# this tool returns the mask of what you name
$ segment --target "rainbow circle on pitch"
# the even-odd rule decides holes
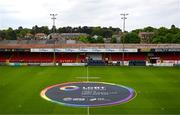
[[[125,86],[108,83],[100,82],[67,82],[69,83],[64,83],[51,86],[48,87],[41,91],[41,97],[42,97],[47,100],[55,103],[67,106],[80,107],[90,107],[107,106],[125,103],[130,101],[131,100],[136,96],[136,92],[131,88]]]

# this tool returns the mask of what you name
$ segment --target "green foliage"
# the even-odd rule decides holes
[[[31,33],[31,34],[35,35],[37,33],[42,33],[49,34],[51,30],[49,30],[48,26],[46,26],[38,27],[36,24],[33,28],[32,26]]]
[[[163,27],[162,27],[158,29],[157,32],[158,35],[163,36],[167,34],[169,32],[167,28]]]
[[[24,28],[26,29],[22,29],[18,28],[20,29],[16,30],[17,37],[22,38],[24,38],[27,33],[30,33],[30,29]]]
[[[111,39],[111,43],[117,43],[117,41],[115,37],[112,37]]]
[[[120,42],[124,43],[122,42],[127,43],[140,43],[140,39],[137,33],[132,32],[130,33],[126,33],[124,36],[123,34],[122,41]]]
[[[173,39],[173,43],[180,43],[180,32],[176,34],[175,34]]]
[[[88,43],[89,42],[87,37],[85,36],[80,36],[79,39],[81,42]]]
[[[6,39],[9,40],[16,40],[17,38],[16,32],[11,28],[9,28],[6,32]]]
[[[137,34],[139,34],[139,32],[145,31],[142,29],[135,29],[137,30],[133,30],[131,31]]]
[[[149,26],[144,28],[145,29],[139,29],[133,30],[130,33],[126,32],[126,34],[122,36],[122,41],[124,38],[124,42],[127,43],[140,43],[140,39],[138,36],[139,32],[154,32],[154,34],[150,41],[152,42],[150,43],[180,43],[180,28],[179,28],[174,25],[173,24],[170,28],[170,29],[163,27],[157,29]],[[61,33],[86,33],[90,35],[91,36],[86,37],[82,36],[78,39],[81,39],[79,40],[85,43],[104,43],[103,37],[104,38],[112,38],[111,43],[115,43],[117,42],[115,38],[113,38],[112,37],[113,35],[117,35],[121,30],[120,28],[104,27],[86,27],[88,26],[80,27],[68,27],[70,26],[66,27],[58,28],[56,32]],[[24,28],[21,26],[17,29],[7,28],[9,29],[4,30],[0,30],[0,38],[3,39],[14,40],[18,38],[24,38],[27,33],[30,33],[34,35],[37,33],[42,33],[49,34],[53,31],[46,26],[39,27],[36,25],[31,28],[33,29]],[[100,36],[96,39],[91,37],[95,35]]]
[[[96,43],[96,39],[89,36],[87,38],[89,43]]]
[[[104,43],[103,37],[102,36],[98,36],[96,40],[96,43]]]
[[[111,38],[113,34],[113,31],[107,28],[103,28],[103,35],[102,36],[106,38]]]
[[[152,39],[152,43],[164,43],[162,41],[166,38],[163,36],[157,36]]]
[[[0,39],[5,39],[6,37],[6,32],[4,31],[0,31]]]
[[[147,27],[142,30],[145,32],[154,32],[156,29],[150,26]]]
[[[103,31],[101,31],[101,27],[97,27],[93,28],[92,36],[93,35],[97,35],[102,36],[103,35]]]
[[[172,25],[170,29],[168,29],[164,27],[162,27],[156,30],[154,35],[152,39],[152,43],[180,43],[179,35],[180,31],[180,29],[175,27],[175,25]]]
[[[83,36],[81,36],[80,35],[79,40],[85,43],[104,43],[103,37],[99,36],[98,36],[96,40],[95,38],[88,36],[89,37]]]

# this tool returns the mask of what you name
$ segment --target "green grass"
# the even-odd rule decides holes
[[[103,115],[108,114],[144,114],[180,114],[180,68],[170,68],[164,67],[160,68],[156,67],[118,67],[89,67],[89,76],[96,77],[100,77],[100,79],[92,80],[90,81],[106,82],[124,85],[135,89],[137,93],[137,97],[133,100],[127,103],[121,105],[104,107],[90,108],[90,115],[101,114]],[[49,102],[41,98],[40,95],[41,90],[42,90],[48,86],[65,82],[84,81],[81,79],[76,78],[86,76],[86,67],[0,67],[0,114],[58,114],[62,115],[67,114],[87,114],[87,108],[68,107]]]

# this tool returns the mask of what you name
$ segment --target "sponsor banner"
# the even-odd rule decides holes
[[[93,52],[91,53],[95,52],[93,53],[102,52],[110,52],[114,53],[119,52],[138,52],[138,49],[114,49],[108,48],[104,49],[94,48],[79,48],[81,49],[77,48],[54,48],[56,49],[50,48],[43,48],[39,49],[35,48],[33,48],[32,47],[31,52],[55,52],[53,51],[58,52]]]
[[[30,49],[14,49],[14,51],[25,52],[30,52]]]
[[[171,67],[175,65],[172,63],[160,63],[158,64],[154,64],[154,66],[160,66],[167,67]]]
[[[54,63],[41,63],[40,66],[54,66]]]
[[[40,63],[28,63],[28,66],[40,66]]]
[[[0,47],[0,52],[4,52],[5,50],[6,49],[1,49]]]
[[[6,64],[7,63],[1,62],[0,61],[0,66],[5,66]]]
[[[151,49],[149,48],[143,48],[139,49],[139,52],[151,52]]]
[[[31,52],[54,52],[54,49],[48,48],[44,48],[38,49],[35,48],[31,49]]]
[[[27,63],[21,63],[21,66],[27,66],[29,64]]]
[[[79,49],[67,48],[62,50],[64,50],[64,52],[79,52]]]
[[[85,63],[62,63],[62,66],[85,66]]]
[[[5,53],[6,52],[14,51],[12,49],[5,49]]]
[[[124,61],[124,65],[127,66],[129,66],[129,61]]]
[[[21,66],[21,63],[14,63],[16,67],[17,66]]]
[[[79,52],[88,52],[89,50],[90,49],[81,48],[80,47]]]
[[[176,60],[163,60],[163,63],[173,63],[174,65],[175,61]]]
[[[119,49],[119,52],[138,52],[138,49]]]
[[[8,63],[9,66],[27,66],[29,64],[25,63]]]
[[[152,52],[180,52],[180,48],[158,48],[156,49],[151,49]]]
[[[149,59],[153,59],[160,60],[160,57],[149,57]]]
[[[15,66],[15,63],[10,63],[7,65],[11,66]]]
[[[56,47],[55,52],[65,52],[65,50],[63,49],[57,48]],[[53,51],[54,51],[54,50],[53,49]]]
[[[12,49],[2,49],[1,47],[0,52],[17,52],[15,51],[20,52],[30,52],[30,49],[24,49],[20,48]]]
[[[180,64],[174,64],[174,66],[176,66],[180,67]]]

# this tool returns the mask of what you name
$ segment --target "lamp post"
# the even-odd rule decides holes
[[[128,15],[130,14],[124,13],[123,13],[119,15],[123,16],[121,18],[123,21],[123,35],[125,32],[125,27],[127,16]],[[122,41],[123,48],[121,49],[123,49],[122,54],[122,64],[124,67],[124,38]]]
[[[53,20],[53,24],[52,28],[53,30],[53,34],[55,34],[55,28],[56,30],[55,21],[57,18],[55,17],[59,14],[51,14],[49,15],[53,17],[51,19]],[[55,50],[56,40],[54,38],[54,53],[53,54],[54,66],[56,65],[56,57]]]
[[[55,27],[55,21],[57,18],[55,17],[59,14],[51,14],[49,15],[53,17],[51,18],[53,21],[53,25],[52,30],[53,28],[53,33],[55,33],[55,29],[56,25]]]

